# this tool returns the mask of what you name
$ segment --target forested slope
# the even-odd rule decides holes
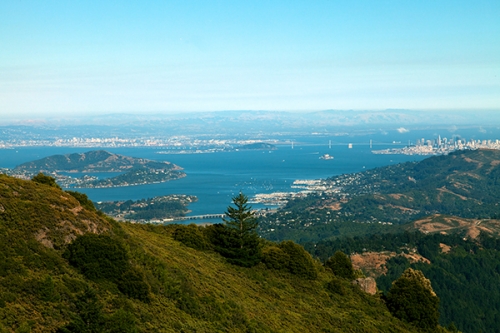
[[[467,231],[459,226],[454,230],[448,230],[446,235],[441,233],[425,234],[416,231],[402,233],[342,238],[307,244],[306,248],[314,255],[324,260],[340,250],[352,254],[353,258],[360,256],[366,258],[361,264],[361,269],[377,278],[377,286],[386,293],[394,281],[409,267],[422,271],[426,277],[430,279],[434,290],[440,299],[440,321],[443,326],[453,323],[464,332],[500,332],[499,322],[500,318],[500,239],[494,234],[483,233],[474,239],[467,237]],[[373,269],[374,265],[382,263],[373,261],[382,259],[386,262],[377,270]],[[410,258],[420,258],[414,261]]]
[[[192,226],[173,226],[167,227],[118,223],[97,212],[84,195],[64,192],[51,182],[43,184],[0,176],[0,332],[251,332],[416,332],[415,328],[393,317],[379,297],[369,295],[312,259],[301,247],[291,242],[279,244],[262,242],[263,262],[251,268],[235,266],[214,251],[208,240],[207,228]]]
[[[433,214],[442,214],[477,219],[491,218],[500,214],[500,190],[500,150],[483,150],[458,151],[448,155],[434,156],[418,162],[409,162],[375,169],[355,174],[332,177],[328,180],[339,187],[339,193],[335,194],[320,193],[310,195],[306,198],[291,201],[277,212],[263,217],[260,222],[261,234],[269,239],[276,240],[291,239],[299,242],[318,241],[331,237],[366,234],[378,231],[389,232],[398,231],[393,227]]]

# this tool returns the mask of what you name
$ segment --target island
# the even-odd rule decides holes
[[[197,201],[197,197],[188,195],[167,195],[134,201],[130,200],[124,201],[95,202],[94,204],[97,209],[108,215],[113,217],[118,220],[125,220],[142,223],[147,222],[167,222],[176,218],[183,217],[190,212],[187,207],[191,203]]]
[[[238,147],[236,147],[236,149],[241,150],[275,150],[277,149],[276,146],[268,143],[262,142],[257,142],[253,143],[242,145]]]
[[[181,167],[167,161],[157,161],[114,154],[103,150],[85,152],[62,155],[54,155],[19,165],[7,173],[22,178],[30,178],[40,172],[53,176],[63,188],[101,188],[140,185],[155,183],[159,183],[181,178],[186,176]],[[75,178],[70,174],[81,174]],[[111,176],[106,178],[106,173]]]

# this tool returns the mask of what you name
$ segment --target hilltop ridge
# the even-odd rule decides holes
[[[0,175],[0,332],[22,331],[41,332],[73,329],[79,325],[94,325],[95,329],[135,332],[161,331],[166,332],[213,332],[217,331],[240,332],[316,332],[321,331],[344,332],[416,332],[416,329],[392,317],[379,297],[366,294],[348,281],[337,278],[316,261],[310,269],[318,271],[314,278],[305,278],[285,271],[272,269],[263,264],[248,268],[233,266],[201,242],[199,251],[177,240],[180,235],[198,238],[204,227],[192,226],[159,226],[118,223],[93,209],[85,196],[64,192],[56,187]],[[120,275],[109,275],[110,269],[124,268]],[[117,259],[108,262],[108,254],[100,261],[100,253],[107,253]],[[330,281],[335,281],[335,290],[328,286]],[[263,246],[277,247],[264,241]]]
[[[402,225],[433,214],[442,214],[471,219],[489,219],[499,214],[500,191],[498,191],[500,175],[500,151],[481,149],[479,150],[457,151],[450,154],[430,157],[419,162],[409,162],[373,169],[358,173],[342,175],[329,178],[328,182],[337,187],[339,192],[331,194],[326,193],[312,194],[305,198],[293,200],[275,214],[270,214],[261,220],[262,235],[274,240],[289,239],[305,241],[316,241],[339,235],[341,230],[370,231],[394,231],[396,225]]]

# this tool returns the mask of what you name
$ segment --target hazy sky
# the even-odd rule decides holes
[[[43,1],[0,1],[0,116],[34,115],[38,116],[125,112],[164,112],[230,110],[295,110],[404,108],[411,109],[500,109],[500,1],[421,0],[367,1],[255,1],[88,1]]]

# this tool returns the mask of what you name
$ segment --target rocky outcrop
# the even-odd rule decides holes
[[[355,285],[358,285],[361,289],[362,290],[367,293],[373,295],[377,293],[377,287],[375,279],[371,277],[366,277],[368,278],[358,278],[351,282]]]

